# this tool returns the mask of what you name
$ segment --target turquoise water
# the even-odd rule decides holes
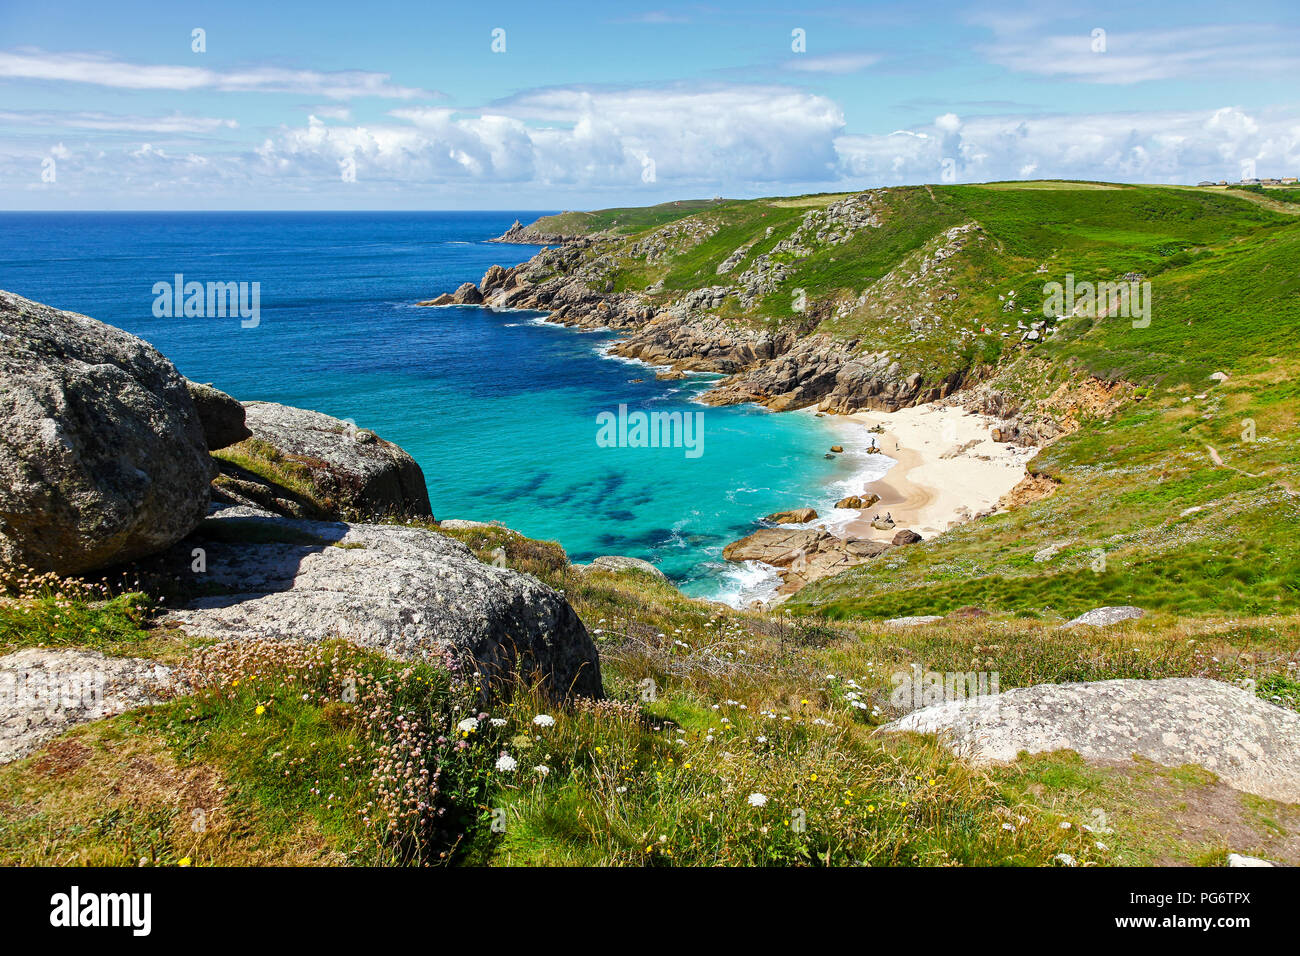
[[[843,494],[855,493],[889,461],[862,453],[860,436],[808,412],[777,414],[752,406],[708,408],[692,400],[709,385],[706,377],[661,383],[647,366],[602,356],[613,334],[580,332],[545,323],[538,312],[416,307],[411,304],[480,277],[489,265],[523,262],[537,247],[488,244],[517,218],[527,222],[539,212],[467,213],[3,214],[0,219],[0,287],[125,328],[153,343],[189,378],[208,382],[243,399],[261,399],[310,408],[356,422],[407,449],[423,467],[436,517],[500,521],[530,536],[560,541],[575,562],[603,554],[625,554],[653,561],[688,593],[737,601],[764,594],[772,575],[722,562],[721,547],[755,529],[761,515],[807,504],[824,510]],[[153,285],[180,272],[190,281],[260,282],[260,324],[244,329],[238,318],[155,318]],[[598,415],[629,411],[703,413],[701,455],[690,457],[686,448],[599,447]],[[837,442],[849,452],[828,461],[824,453]]]

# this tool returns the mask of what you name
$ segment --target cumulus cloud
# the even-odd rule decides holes
[[[468,116],[448,108],[398,108],[389,112],[394,122],[361,126],[330,126],[314,115],[305,127],[284,129],[264,143],[258,153],[263,164],[283,170],[318,171],[333,169],[341,158],[353,158],[358,177],[428,181],[535,182],[560,185],[630,185],[644,180],[648,168],[658,183],[781,182],[820,182],[834,177],[838,160],[834,141],[845,125],[841,109],[830,99],[786,87],[730,86],[701,90],[678,88],[634,89],[552,88],[525,93]]]
[[[1165,111],[967,118],[939,117],[929,126],[877,136],[847,135],[835,142],[845,176],[881,183],[941,182],[945,160],[951,160],[957,181],[973,182],[1030,177],[1100,179],[1142,182],[1181,182],[1239,177],[1242,161],[1253,160],[1260,175],[1294,175],[1300,168],[1300,109],[1248,112],[1235,106],[1211,110]]]
[[[428,98],[439,94],[424,90],[391,84],[389,74],[354,70],[329,72],[262,67],[222,72],[199,67],[132,63],[93,53],[50,53],[39,50],[26,49],[0,53],[0,78],[71,82],[123,89],[189,91],[206,89],[229,92],[290,93],[336,99],[346,99],[365,96],[396,99]]]

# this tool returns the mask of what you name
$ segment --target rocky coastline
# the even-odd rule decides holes
[[[611,330],[620,334],[608,354],[657,366],[659,378],[677,378],[701,372],[726,376],[698,398],[703,403],[717,406],[752,403],[778,411],[813,408],[822,415],[855,416],[864,413],[890,413],[935,402],[982,416],[995,439],[1032,452],[1064,431],[1051,416],[1028,416],[1004,395],[978,386],[985,370],[972,369],[931,382],[887,351],[871,351],[858,339],[838,340],[815,329],[823,316],[814,305],[807,321],[795,327],[772,329],[752,327],[718,316],[717,309],[732,292],[726,287],[696,289],[674,297],[653,286],[641,292],[615,289],[605,253],[588,256],[585,250],[614,238],[539,233],[516,222],[496,242],[554,244],[514,267],[491,266],[477,284],[469,282],[418,305],[431,307],[465,305],[501,310],[545,311],[547,322],[585,330]],[[727,547],[723,557],[737,562],[756,561],[776,571],[781,580],[773,600],[782,600],[811,582],[880,556],[891,548],[923,540],[914,530],[891,526],[886,541],[873,534],[818,527],[795,532],[766,527]],[[864,487],[865,508],[881,496]],[[976,517],[978,509],[967,509],[961,521]],[[870,223],[853,219],[859,229]],[[655,249],[639,250],[653,258]]]

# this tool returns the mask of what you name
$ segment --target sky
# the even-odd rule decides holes
[[[791,3],[481,2],[235,0],[223,3],[113,1],[0,0],[0,210],[573,209],[648,204],[683,198],[783,195],[905,184],[1051,178],[1168,183],[1300,175],[1300,4],[1290,0],[1241,4],[1128,0],[1122,3]]]

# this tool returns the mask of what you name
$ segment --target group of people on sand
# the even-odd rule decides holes
[[[886,522],[893,523],[893,521],[891,513],[887,512],[883,520]],[[873,521],[878,521],[882,520],[878,513],[873,516]]]

